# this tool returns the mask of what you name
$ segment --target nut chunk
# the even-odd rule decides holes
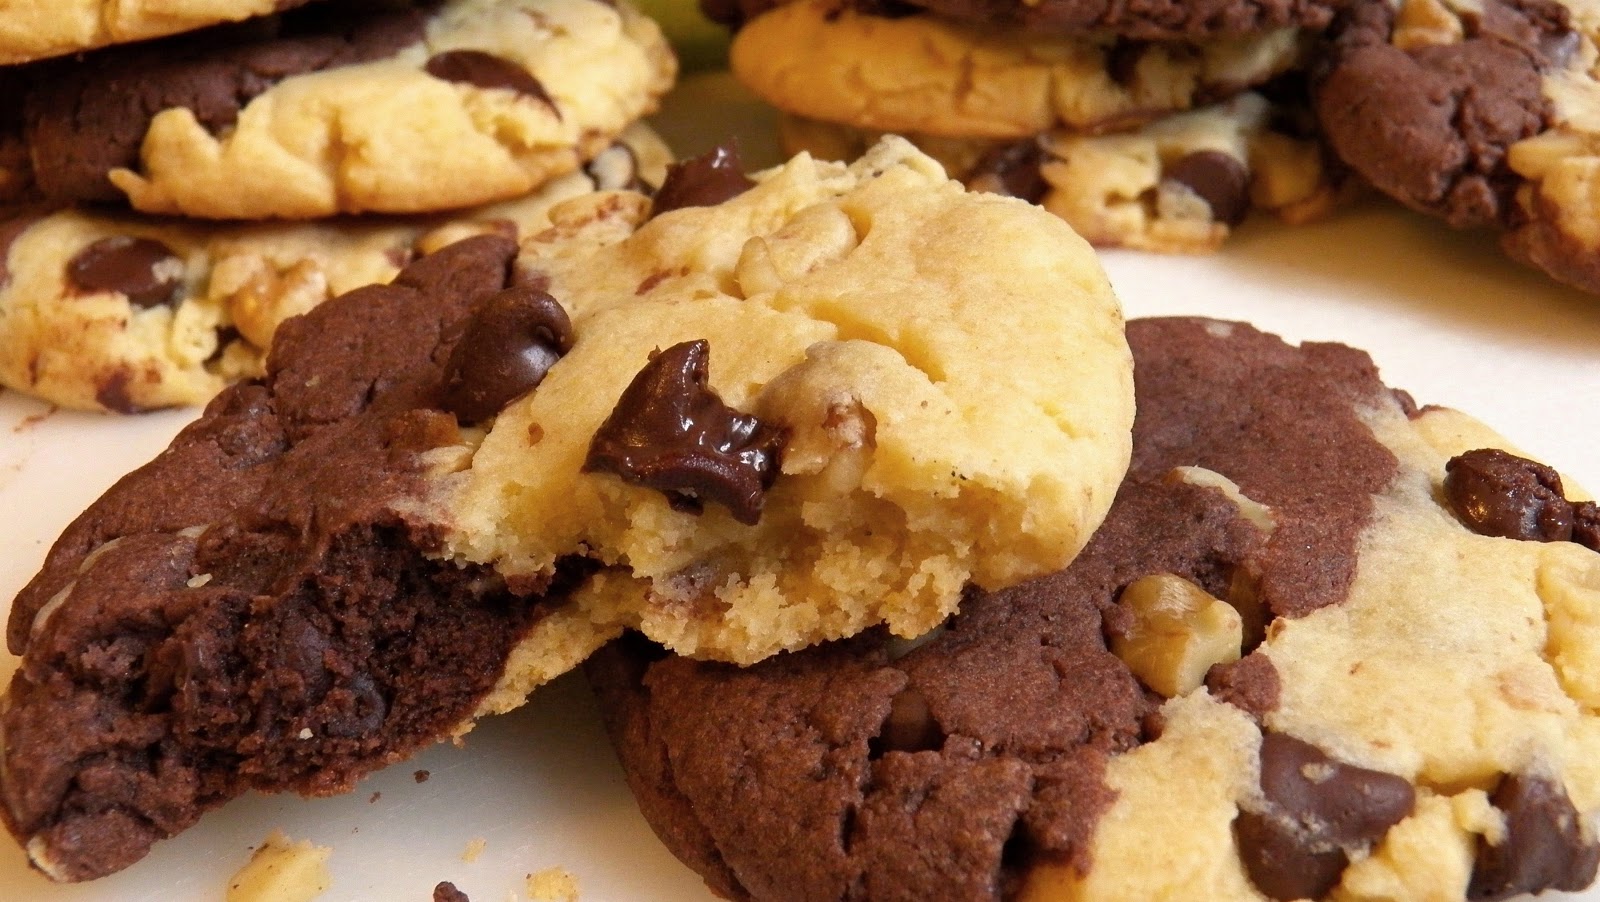
[[[1206,673],[1214,664],[1234,662],[1240,658],[1243,639],[1242,619],[1235,609],[1181,576],[1162,573],[1137,579],[1123,591],[1120,603],[1132,616],[1132,625],[1111,638],[1112,649],[1145,685],[1167,698],[1188,694],[1203,684]]]

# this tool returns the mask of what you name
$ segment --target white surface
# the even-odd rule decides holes
[[[1197,314],[1244,319],[1294,340],[1339,340],[1371,351],[1390,384],[1410,390],[1419,402],[1449,405],[1473,413],[1591,489],[1600,489],[1600,300],[1562,289],[1500,257],[1491,237],[1453,234],[1431,222],[1374,202],[1319,225],[1290,229],[1268,222],[1250,222],[1218,256],[1185,259],[1110,252],[1103,258],[1130,316]],[[220,900],[226,880],[273,827],[333,847],[334,885],[322,900],[425,900],[439,880],[451,880],[478,902],[524,898],[523,875],[557,865],[577,874],[584,902],[707,899],[698,880],[664,851],[635,811],[582,683],[569,677],[540,693],[526,710],[482,724],[462,749],[441,747],[368,780],[354,795],[331,799],[247,798],[227,806],[126,872],[89,885],[58,888],[28,869],[22,851],[0,838],[0,901]],[[177,412],[128,419],[52,412],[13,393],[0,394],[0,599],[9,600],[38,567],[49,544],[67,523],[121,474],[153,456],[191,415]],[[714,79],[691,81],[675,96],[661,129],[683,154],[703,150],[735,126],[752,163],[772,162],[775,154],[765,113]],[[468,864],[461,854],[478,837],[487,841],[481,858]],[[16,661],[0,654],[0,677],[8,677]],[[425,784],[412,779],[419,768],[432,772]],[[1599,890],[1575,897],[1600,902]]]

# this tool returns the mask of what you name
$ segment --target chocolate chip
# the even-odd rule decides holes
[[[560,111],[540,81],[525,68],[513,62],[486,52],[471,50],[457,50],[434,55],[426,62],[425,69],[432,76],[450,82],[470,85],[486,89],[507,89],[538,100],[560,117]]]
[[[1508,775],[1491,796],[1492,803],[1504,813],[1506,833],[1498,846],[1481,837],[1467,898],[1473,900],[1500,900],[1527,893],[1539,893],[1548,889],[1578,891],[1590,885],[1600,868],[1600,844],[1585,838],[1578,812],[1561,783],[1544,777],[1525,775]]]
[[[442,881],[435,886],[432,896],[433,902],[470,902],[469,897],[452,883],[447,881]]]
[[[730,144],[723,144],[700,156],[669,166],[666,177],[655,196],[652,212],[652,217],[685,207],[713,206],[738,196],[756,185],[745,175],[737,146]]]
[[[1242,163],[1230,155],[1215,150],[1206,150],[1189,153],[1167,168],[1164,178],[1184,185],[1204,200],[1210,208],[1215,221],[1232,226],[1242,222],[1249,210],[1249,172]]]
[[[874,751],[879,755],[888,751],[914,752],[939,750],[943,747],[945,735],[933,716],[924,696],[914,688],[905,688],[893,697],[889,713],[879,733]]]
[[[1260,785],[1266,806],[1260,811],[1242,811],[1235,825],[1242,859],[1251,880],[1259,890],[1275,900],[1320,899],[1335,886],[1347,863],[1349,851],[1369,846],[1412,811],[1416,791],[1401,777],[1341,763],[1309,744],[1284,734],[1268,733],[1263,738],[1260,756]]]
[[[1573,541],[1593,550],[1600,551],[1600,506],[1593,502],[1584,502],[1574,506],[1574,518]]]
[[[552,367],[572,346],[573,331],[570,319],[559,303],[546,292],[526,287],[514,287],[500,291],[478,302],[447,364],[442,408],[456,414],[462,424],[478,423],[499,413],[507,404],[536,387]]]
[[[1540,541],[1567,541],[1573,537],[1574,509],[1565,498],[1560,476],[1555,470],[1536,462],[1495,449],[1478,449],[1452,458],[1446,465],[1444,493],[1455,513],[1467,527],[1482,535]]]
[[[1035,204],[1043,199],[1049,186],[1042,175],[1043,150],[1036,140],[1027,140],[998,147],[984,154],[969,172],[965,180],[970,189],[1024,199]]]
[[[180,285],[184,266],[175,253],[163,243],[151,239],[117,236],[97,241],[82,250],[68,262],[67,279],[82,293],[110,292],[124,295],[130,303],[139,308],[150,308],[172,302]]]
[[[662,491],[677,509],[699,512],[706,499],[725,505],[740,522],[752,525],[759,521],[765,493],[777,475],[786,431],[728,407],[708,386],[709,344],[704,340],[682,342],[654,355],[623,393],[616,406],[594,436],[584,467],[585,471],[607,471],[628,481]]]

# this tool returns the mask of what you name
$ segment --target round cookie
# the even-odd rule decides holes
[[[641,810],[670,848],[727,899],[1284,900],[1501,900],[1524,892],[1587,887],[1600,860],[1594,828],[1600,816],[1600,652],[1592,637],[1600,604],[1600,507],[1570,501],[1554,471],[1495,450],[1504,440],[1458,412],[1416,407],[1381,383],[1367,355],[1336,344],[1289,345],[1245,325],[1193,319],[1131,321],[1138,403],[1133,466],[1106,521],[1071,568],[999,593],[971,591],[955,618],[911,643],[873,633],[740,668],[670,656],[634,636],[599,653],[586,667]]]
[[[604,150],[627,125],[653,110],[675,75],[675,61],[657,26],[625,4],[594,0],[450,0],[437,4],[331,0],[274,18],[46,65],[31,72],[23,125],[38,188],[51,202],[124,201],[144,212],[227,219],[312,218],[344,213],[423,213],[477,205],[524,195]]]
[[[451,214],[420,218],[368,218],[309,223],[229,225],[153,219],[84,210],[22,211],[0,219],[0,384],[67,408],[128,413],[164,407],[204,404],[226,384],[259,374],[274,331],[283,320],[360,286],[387,282],[412,258],[469,235],[489,230],[523,238],[549,227],[548,210],[561,201],[584,192],[660,184],[672,155],[654,134],[640,124],[583,171],[558,178],[527,197]]]
[[[1012,195],[1038,203],[1064,219],[1092,245],[1173,253],[1202,253],[1216,250],[1252,209],[1270,212],[1291,223],[1303,223],[1324,215],[1336,202],[1336,179],[1324,163],[1320,143],[1283,110],[1256,93],[1246,93],[1220,104],[1159,119],[1130,132],[1085,136],[1062,130],[1014,143],[913,136],[909,138],[973,189]],[[788,116],[781,120],[783,143],[789,152],[807,151],[826,159],[852,159],[876,136],[861,130]]]
[[[11,65],[113,45],[145,40],[269,14],[305,4],[310,0],[111,0],[8,0],[0,19],[0,65]]]
[[[735,74],[758,95],[789,114],[867,129],[966,138],[1021,139],[1059,127],[1094,132],[1125,129],[1163,115],[1223,99],[1295,67],[1305,57],[1305,34],[1293,28],[1198,42],[1152,42],[1123,40],[1107,32],[1042,38],[1021,31],[956,25],[925,15],[894,17],[838,9],[828,0],[797,0],[764,13],[740,29],[730,55]]]
[[[969,577],[996,586],[1061,567],[1099,522],[1127,460],[1133,386],[1119,308],[1089,248],[1049,214],[1014,200],[966,193],[905,142],[889,140],[851,168],[802,158],[750,180],[725,153],[674,166],[654,200],[627,191],[579,196],[551,209],[553,227],[519,248],[501,235],[470,237],[408,265],[390,285],[360,288],[281,325],[263,379],[229,387],[155,460],[122,480],[68,528],[12,607],[7,644],[23,660],[0,706],[0,791],[6,823],[39,868],[57,880],[84,880],[123,868],[221,802],[250,789],[328,793],[503,709],[633,625],[687,648],[741,658],[886,621],[908,633],[943,620]],[[473,564],[466,541],[489,551]]]
[[[1316,91],[1316,108],[1334,152],[1377,187],[1408,205],[1459,227],[1491,226],[1503,230],[1502,244],[1511,255],[1585,291],[1600,292],[1600,110],[1595,98],[1600,95],[1600,8],[1588,0],[1485,0],[1484,4],[1437,0],[1363,0],[1341,18]]]
[[[909,0],[897,6],[893,0],[849,0],[852,7],[866,11],[903,12],[909,8],[921,8],[941,17],[968,24],[1001,26],[1045,34],[1076,33],[1095,30],[1109,31],[1125,37],[1152,40],[1250,34],[1285,27],[1319,29],[1327,25],[1336,9],[1344,5],[1340,0],[1169,0],[1137,3],[1107,3],[1102,0]],[[736,28],[786,0],[699,0],[706,17]]]

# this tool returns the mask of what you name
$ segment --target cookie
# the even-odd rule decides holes
[[[155,461],[125,478],[69,527],[12,606],[7,642],[23,661],[0,707],[0,789],[8,825],[40,869],[58,880],[88,879],[126,866],[210,808],[248,789],[326,793],[348,789],[360,775],[521,703],[530,689],[568,669],[630,625],[697,651],[742,657],[887,621],[907,633],[941,621],[969,578],[995,586],[1060,567],[1099,522],[1127,460],[1133,394],[1119,310],[1090,250],[1056,219],[1016,200],[968,194],[904,142],[889,141],[851,168],[800,158],[751,182],[723,155],[676,166],[654,200],[627,192],[579,196],[551,210],[554,227],[518,248],[500,235],[468,238],[410,264],[390,285],[357,289],[279,327],[263,380],[230,387]]]
[[[1337,344],[1288,345],[1248,326],[1193,318],[1131,321],[1138,403],[1133,466],[1106,521],[1071,568],[1002,592],[971,591],[954,618],[911,643],[872,633],[741,668],[671,656],[637,638],[612,645],[586,665],[633,791],[660,838],[719,894],[732,899],[1316,900],[1508,898],[1519,893],[1587,887],[1600,859],[1594,828],[1600,809],[1600,656],[1592,634],[1600,606],[1600,511],[1547,468],[1499,450],[1505,440],[1456,411],[1417,407],[1382,384],[1367,355]]]
[[[520,197],[583,163],[610,144],[627,125],[653,110],[675,75],[675,60],[655,24],[625,5],[598,0],[448,0],[442,3],[329,0],[283,16],[47,65],[31,73],[22,122],[38,190],[52,203],[125,202],[143,212],[227,219],[312,218],[344,213],[424,213]]]
[[[1289,223],[1303,223],[1327,214],[1338,198],[1337,176],[1325,165],[1319,141],[1259,94],[1247,93],[1220,104],[1159,119],[1131,132],[1086,136],[1061,130],[1018,142],[964,140],[911,135],[912,140],[971,188],[1016,196],[1039,204],[1064,219],[1092,245],[1174,253],[1214,252],[1251,210],[1269,211]],[[808,151],[826,159],[853,159],[874,136],[871,132],[789,116],[781,120],[783,142],[788,152]]]
[[[739,31],[730,53],[733,72],[756,94],[789,114],[867,129],[965,138],[1022,139],[1059,127],[1094,132],[1125,129],[1167,114],[1223,99],[1295,67],[1305,55],[1305,33],[1292,28],[1198,42],[1149,42],[1120,39],[1108,32],[1045,38],[1019,31],[956,25],[925,15],[891,17],[838,9],[828,0],[797,0],[759,16]]]
[[[1490,0],[1478,5],[1439,0],[1406,0],[1396,3],[1363,0],[1340,19],[1316,94],[1317,110],[1335,153],[1382,191],[1453,226],[1501,228],[1506,252],[1559,280],[1593,293],[1600,290],[1600,123],[1594,98],[1600,91],[1600,11],[1584,0]]]
[[[956,22],[1016,28],[1043,34],[1066,34],[1097,30],[1113,32],[1124,37],[1152,40],[1250,34],[1285,27],[1319,29],[1328,25],[1334,11],[1345,4],[1338,0],[1161,0],[1157,2],[1109,4],[1099,0],[909,0],[898,4],[893,0],[854,0],[849,4],[864,11],[899,12],[920,8]],[[786,0],[701,0],[700,5],[707,17],[735,28]]]
[[[621,142],[580,172],[560,177],[532,195],[460,213],[422,218],[362,218],[313,223],[227,225],[156,219],[83,210],[24,212],[0,221],[0,384],[67,408],[127,413],[174,406],[204,404],[228,383],[259,374],[273,334],[282,321],[357,287],[386,282],[414,257],[471,234],[491,230],[514,237],[534,235],[550,225],[546,212],[556,203],[585,191],[633,188],[636,179],[659,185],[671,153],[647,127],[633,126]]]
[[[145,40],[270,14],[306,4],[309,0],[146,0],[119,3],[114,0],[9,0],[0,21],[0,65],[9,65],[85,51],[105,46]]]

